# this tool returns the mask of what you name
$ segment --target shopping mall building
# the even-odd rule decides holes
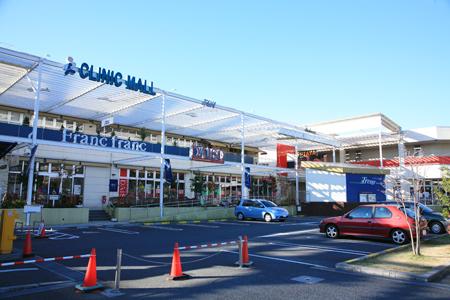
[[[432,189],[442,177],[440,167],[449,163],[450,129],[441,127],[419,130],[402,130],[395,122],[380,114],[305,126],[289,124],[226,107],[207,99],[200,100],[155,88],[152,81],[92,64],[71,60],[65,64],[0,47],[0,192],[2,199],[19,200],[51,206],[79,206],[99,208],[110,202],[124,206],[157,205],[161,207],[199,204],[204,205],[226,205],[244,196],[270,199],[280,204],[301,206],[310,202],[357,202],[385,200],[395,194],[409,195],[408,179],[418,172],[423,180],[424,196],[433,198]],[[420,167],[409,171],[408,164]],[[161,181],[165,185],[161,193]]]

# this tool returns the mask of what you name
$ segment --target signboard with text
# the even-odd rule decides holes
[[[213,148],[200,145],[195,145],[191,147],[190,156],[191,160],[198,161],[202,161],[215,163],[219,163],[223,164],[224,162],[224,152],[221,150],[217,148]]]

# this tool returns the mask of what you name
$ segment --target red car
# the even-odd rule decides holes
[[[408,221],[411,226],[415,237],[414,212],[408,209],[406,210],[407,220],[405,218],[405,213],[399,208],[393,205],[376,204],[378,205],[361,205],[342,216],[326,218],[322,220],[319,226],[320,232],[325,233],[328,238],[336,238],[344,235],[377,237],[390,239],[397,244],[404,244],[410,239]],[[421,236],[426,235],[427,221],[422,218],[420,222]]]

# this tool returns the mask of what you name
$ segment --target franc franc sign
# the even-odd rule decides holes
[[[190,150],[190,156],[191,160],[198,161],[210,162],[215,163],[219,163],[223,164],[224,162],[224,153],[222,150],[215,148],[206,147],[201,145],[193,145],[191,149]]]

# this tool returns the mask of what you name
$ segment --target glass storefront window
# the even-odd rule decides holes
[[[20,123],[20,113],[16,112],[11,112],[10,121],[12,123]]]
[[[84,174],[84,166],[79,165],[75,165],[75,174]]]
[[[142,170],[140,170],[138,174],[139,176],[139,178],[145,178],[145,175],[146,171]]]
[[[64,178],[62,178],[62,187],[61,194],[64,195],[71,195],[72,193],[72,178],[68,177]]]
[[[39,163],[39,171],[42,172],[49,172],[49,164],[47,163]]]
[[[60,189],[61,179],[58,177],[50,177],[50,186],[49,195],[59,195],[60,193]]]
[[[132,178],[136,178],[137,172],[138,171],[134,169],[130,169],[129,172],[129,177]]]
[[[51,166],[51,172],[59,172],[61,169],[61,164],[57,163],[52,163],[50,164]]]

